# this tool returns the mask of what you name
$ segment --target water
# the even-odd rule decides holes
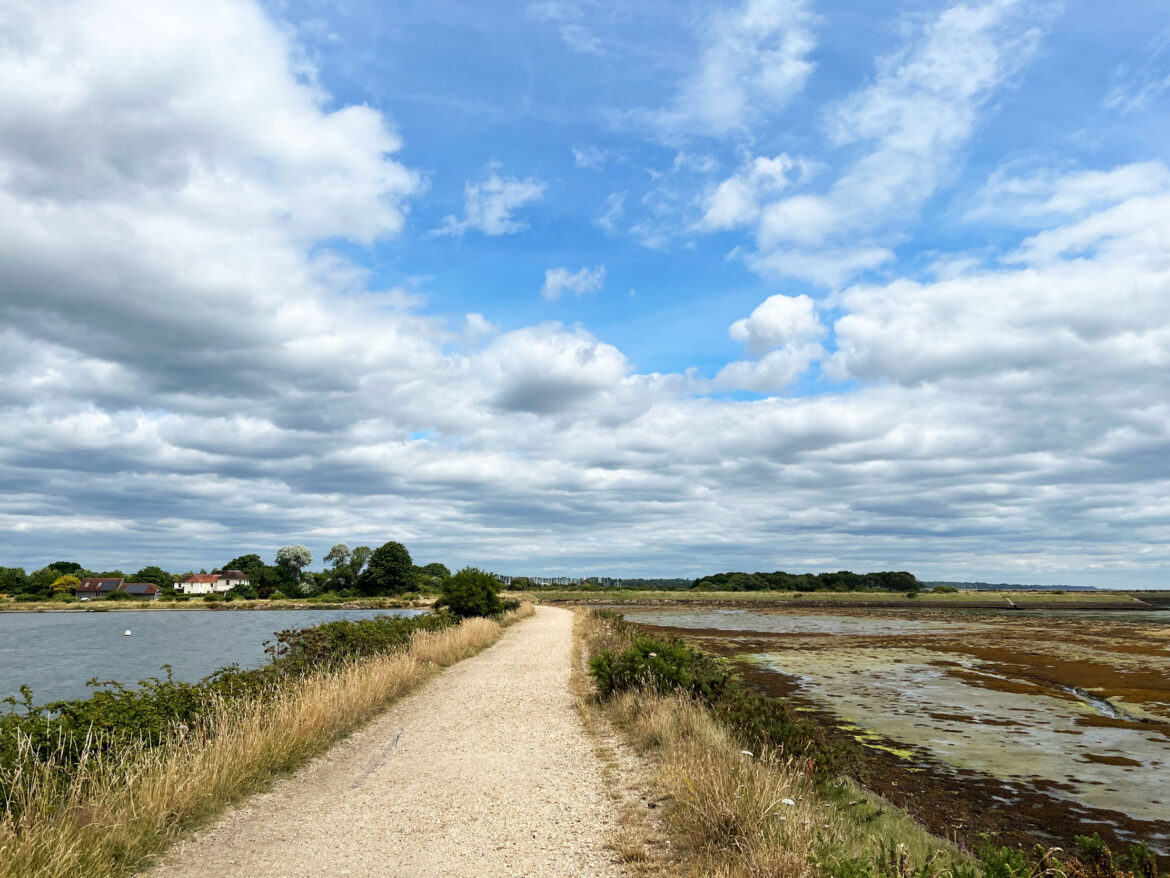
[[[176,679],[192,683],[226,665],[237,664],[246,669],[267,663],[264,645],[279,630],[307,627],[340,619],[371,618],[378,615],[415,616],[427,611],[416,609],[388,610],[356,610],[186,611],[178,610],[93,613],[0,613],[0,698],[17,694],[22,683],[32,687],[36,704],[57,700],[88,697],[94,690],[84,684],[93,677],[133,684],[144,678],[163,675],[161,665],[170,663]]]

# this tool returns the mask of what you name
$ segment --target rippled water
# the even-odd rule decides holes
[[[354,610],[293,610],[231,611],[181,610],[90,613],[0,613],[0,698],[16,694],[23,683],[33,688],[35,703],[88,696],[92,689],[84,684],[94,677],[131,684],[150,676],[162,676],[161,665],[171,664],[176,679],[192,682],[233,663],[245,668],[257,667],[268,661],[263,646],[278,630],[300,628],[340,619],[370,618],[378,615],[413,616],[427,611],[415,609],[387,610]]]

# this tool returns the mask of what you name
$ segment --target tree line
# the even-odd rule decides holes
[[[439,592],[452,577],[451,571],[441,562],[416,566],[403,543],[391,541],[376,548],[365,546],[350,547],[344,542],[336,543],[324,557],[325,568],[320,571],[308,571],[313,559],[311,551],[302,544],[280,547],[271,564],[255,553],[237,556],[215,570],[239,570],[249,578],[250,584],[236,586],[228,592],[229,596],[242,599],[297,598],[333,593],[340,597],[399,595],[414,592]],[[28,573],[21,567],[0,567],[0,593],[28,600],[45,600],[72,595],[83,579],[93,577],[120,578],[133,582],[154,583],[164,594],[174,594],[177,581],[196,572],[172,573],[157,565],[150,565],[131,573],[120,570],[91,570],[74,561],[57,561]]]
[[[831,573],[813,573],[793,574],[782,571],[749,573],[743,572],[729,572],[713,574],[693,580],[692,588],[696,590],[727,591],[793,591],[800,592],[833,591],[841,592],[856,591],[883,591],[907,593],[918,593],[923,586],[912,573],[901,571],[882,571],[859,574],[851,571],[839,571]]]

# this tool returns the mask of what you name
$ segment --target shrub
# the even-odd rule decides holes
[[[105,596],[105,600],[112,601],[131,601],[136,600],[134,596],[128,593],[121,591],[113,591]]]
[[[215,594],[208,594],[203,596],[202,600],[206,603],[215,603],[224,601],[225,597],[223,595]]]
[[[242,584],[232,587],[226,594],[227,599],[233,599],[256,600],[259,596],[257,588],[249,584],[247,585]]]
[[[445,608],[455,615],[461,618],[476,616],[490,616],[502,613],[505,607],[499,597],[500,582],[494,575],[470,566],[461,570],[441,585],[442,594],[435,604],[436,608]]]
[[[949,594],[958,593],[958,589],[952,586],[938,585],[931,588],[931,593],[938,594]]]
[[[54,595],[50,598],[51,602],[60,603],[75,603],[79,601],[74,595],[66,592],[62,592]]]
[[[601,694],[607,696],[626,689],[648,686],[664,694],[677,690],[698,696],[709,702],[721,697],[727,693],[733,674],[726,662],[689,646],[681,640],[666,641],[651,637],[634,637],[633,645],[620,654],[607,650],[598,653],[590,662],[590,671]]]

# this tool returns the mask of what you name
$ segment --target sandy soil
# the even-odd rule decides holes
[[[621,875],[603,841],[615,826],[599,763],[569,692],[572,614],[562,609],[539,607],[535,617],[511,627],[494,647],[447,670],[419,692],[399,702],[371,724],[269,791],[251,798],[196,837],[173,847],[153,876],[445,875],[488,876]]]

